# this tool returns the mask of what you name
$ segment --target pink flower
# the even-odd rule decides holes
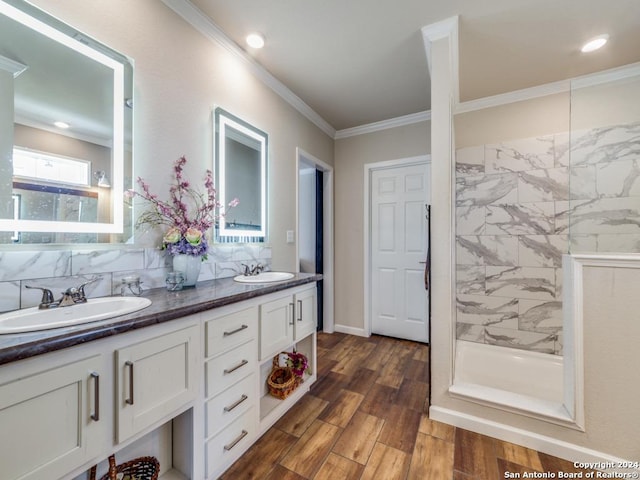
[[[235,207],[239,205],[239,203],[240,203],[238,198],[234,198],[230,203],[229,201],[229,207]]]

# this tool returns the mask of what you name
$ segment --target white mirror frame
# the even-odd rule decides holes
[[[71,37],[55,28],[19,9],[0,0],[0,13],[18,22],[79,53],[112,69],[114,82],[113,99],[114,117],[112,155],[113,163],[111,207],[113,221],[109,223],[93,223],[29,220],[0,219],[0,231],[98,233],[123,233],[124,181],[123,182],[124,169],[124,65],[120,62]]]
[[[220,108],[214,108],[214,138],[218,143],[214,149],[217,168],[218,199],[224,210],[232,199],[227,196],[224,179],[226,174],[226,159],[225,142],[217,139],[226,139],[228,127],[235,129],[258,143],[260,147],[260,165],[261,175],[260,184],[261,190],[260,194],[261,210],[260,215],[261,221],[260,230],[227,229],[224,219],[219,220],[218,237],[233,237],[266,238],[267,234],[267,186],[266,182],[267,174],[267,160],[268,136],[254,127],[247,127],[244,122]],[[238,198],[241,203],[242,198]]]

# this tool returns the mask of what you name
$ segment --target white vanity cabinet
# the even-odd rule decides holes
[[[116,405],[117,427],[116,435],[118,443],[122,442],[160,420],[186,403],[195,399],[198,379],[196,373],[199,345],[199,327],[195,325],[184,329],[127,345],[115,350],[116,379]]]
[[[294,339],[294,302],[292,294],[287,296],[270,301],[260,306],[260,360],[264,360],[273,356],[290,345]]]
[[[317,311],[316,288],[314,283],[311,287],[307,287],[292,294],[265,303],[260,306],[260,361],[269,358],[273,358],[276,354],[290,346],[293,342],[301,340],[316,331],[317,323]]]
[[[311,334],[316,332],[317,326],[317,292],[315,283],[312,288],[308,288],[294,295],[295,308],[294,337],[295,342],[301,340]]]
[[[49,355],[41,362],[30,362],[5,366],[0,377],[0,475],[3,480],[47,480],[61,478],[68,472],[82,465],[96,456],[103,447],[103,437],[109,424],[110,415],[100,408],[107,385],[101,384],[103,363],[101,355],[95,355],[70,362],[55,358],[52,363]],[[8,376],[14,376],[15,380],[7,382]]]
[[[205,479],[216,479],[236,460],[281,416],[307,391],[316,378],[315,370],[316,360],[316,287],[314,283],[256,298],[230,308],[211,311],[211,319],[205,322],[206,342],[205,380],[206,386]],[[285,400],[278,399],[268,394],[267,379],[271,371],[273,358],[278,352],[294,350],[304,353],[309,360],[310,370],[303,384]]]
[[[316,284],[313,283],[283,292],[271,301],[264,303],[260,306],[260,363],[259,367],[260,383],[260,431],[263,433],[281,417],[308,389],[311,384],[317,379],[316,368],[316,345],[317,303]],[[295,351],[305,354],[308,360],[309,368],[302,384],[288,397],[284,400],[277,399],[269,393],[267,381],[272,369],[274,356],[284,351]]]
[[[207,479],[220,474],[234,462],[255,440],[258,431],[257,406],[258,309],[257,305],[246,306],[241,304],[205,313],[206,350],[207,358],[205,362],[205,413],[206,417],[205,430],[205,470]]]
[[[307,283],[150,326],[6,364],[0,367],[0,479],[5,480],[37,480],[84,479],[86,471],[97,462],[104,471],[106,458],[114,452],[120,462],[139,455],[157,455],[161,464],[160,480],[214,480],[232,465],[268,428],[300,399],[316,379],[316,283]],[[309,360],[309,370],[303,383],[283,401],[269,394],[267,384],[274,356],[280,352],[294,350],[304,353]]]

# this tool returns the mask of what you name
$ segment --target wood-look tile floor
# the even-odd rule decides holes
[[[578,472],[571,463],[536,451],[431,420],[426,416],[429,384],[428,346],[413,342],[378,336],[364,338],[337,333],[331,334],[318,333],[318,379],[309,392],[220,478],[227,480],[257,479],[274,480],[396,480],[492,480],[521,477],[524,472],[558,472]]]

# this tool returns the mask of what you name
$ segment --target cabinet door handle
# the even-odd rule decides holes
[[[248,431],[242,429],[242,433],[234,440],[229,444],[224,446],[224,451],[228,451],[235,447],[247,434],[248,436]]]
[[[249,360],[243,359],[239,364],[233,367],[228,369],[224,369],[223,372],[225,374],[229,374],[246,365],[250,362],[247,361]]]
[[[89,375],[94,379],[94,413],[89,417],[95,421],[99,421],[100,416],[99,411],[100,408],[99,399],[100,392],[99,375],[97,372],[93,372]]]
[[[298,306],[298,319],[296,319],[300,322],[302,322],[302,300],[297,300]]]
[[[240,399],[239,399],[231,405],[224,407],[224,412],[229,412],[236,408],[237,407],[242,403],[248,399],[248,395],[243,394]]]
[[[225,331],[223,333],[223,337],[230,336],[239,332],[243,330],[248,328],[248,326],[243,324],[242,326],[238,328],[229,332]]]
[[[295,311],[295,305],[294,303],[290,303],[289,305],[291,310],[291,314],[289,324],[290,326],[294,325]]]
[[[134,366],[133,362],[129,361],[126,361],[125,364],[126,367],[129,367],[129,398],[125,399],[125,403],[131,405],[135,404],[134,403]]]

